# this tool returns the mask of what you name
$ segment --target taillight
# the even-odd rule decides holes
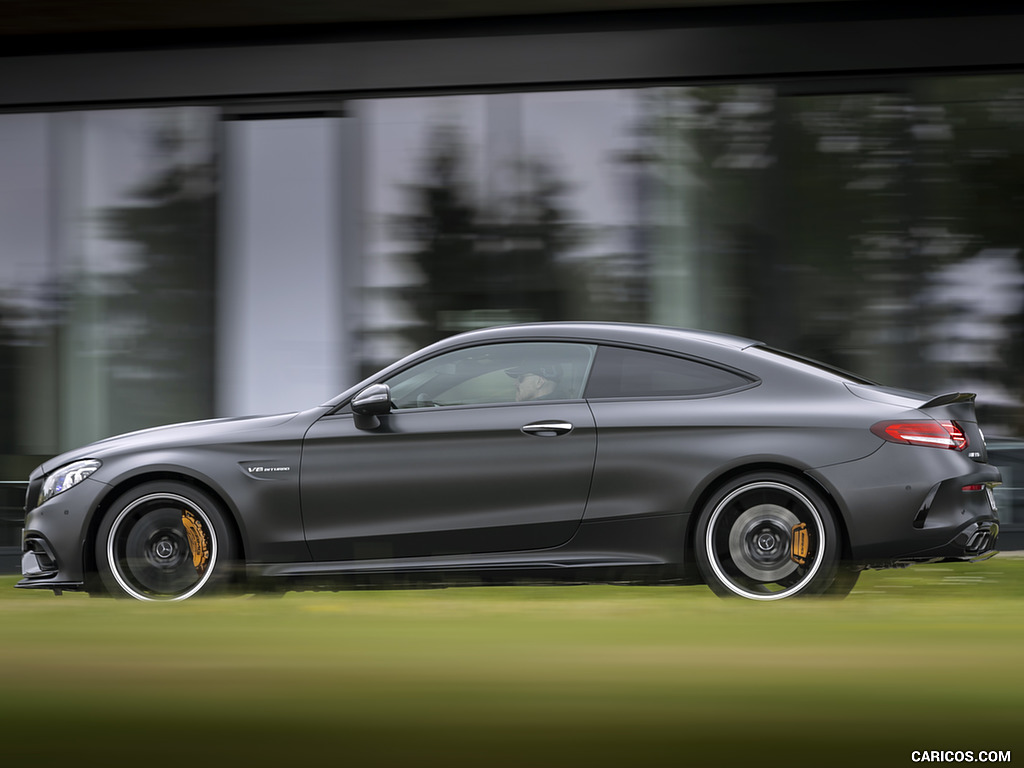
[[[878,437],[892,442],[962,451],[968,446],[967,436],[955,421],[914,420],[916,421],[879,422],[870,429]]]

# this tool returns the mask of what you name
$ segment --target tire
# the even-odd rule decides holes
[[[101,523],[96,540],[96,560],[101,581],[110,594],[145,601],[178,601],[213,592],[223,587],[231,575],[237,556],[238,546],[221,506],[207,494],[187,484],[170,481],[145,483],[124,494],[112,505]]]
[[[862,569],[841,562],[837,570],[835,578],[824,594],[828,597],[835,599],[842,599],[848,596],[858,582]]]
[[[828,503],[815,489],[795,477],[783,473],[761,472],[738,477],[721,488],[707,501],[700,514],[695,536],[695,555],[701,573],[711,590],[723,597],[742,597],[753,600],[768,601],[798,596],[826,594],[836,578],[841,546],[838,530]]]

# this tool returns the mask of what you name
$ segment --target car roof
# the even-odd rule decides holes
[[[722,333],[665,326],[627,323],[601,322],[544,322],[493,327],[464,333],[446,339],[442,344],[467,342],[476,343],[486,340],[545,338],[560,338],[575,340],[617,342],[646,345],[681,350],[692,344],[712,344],[738,350],[762,344],[749,338]]]

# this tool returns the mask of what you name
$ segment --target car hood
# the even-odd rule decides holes
[[[167,425],[140,430],[110,437],[58,455],[40,465],[32,474],[32,478],[49,473],[61,466],[77,460],[94,458],[99,459],[116,454],[185,445],[197,445],[246,439],[246,435],[282,426],[295,420],[304,413],[295,412],[275,415],[215,419]]]

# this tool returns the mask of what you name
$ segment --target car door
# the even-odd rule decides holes
[[[301,466],[301,501],[307,541],[315,561],[326,561],[435,556],[551,548],[569,540],[581,521],[591,483],[596,451],[594,419],[581,394],[594,349],[580,344],[500,344],[460,350],[420,363],[386,381],[392,391],[392,409],[369,427],[346,409],[318,420],[306,433]],[[562,389],[528,401],[515,401],[517,378],[525,378],[527,367],[556,374]]]
[[[587,522],[621,518],[677,514],[686,508],[690,494],[709,473],[728,460],[721,450],[742,452],[751,430],[744,424],[736,424],[735,404],[727,394],[742,392],[756,385],[753,377],[705,361],[652,351],[605,345],[599,348],[585,393],[601,435],[594,479],[586,515]]]

